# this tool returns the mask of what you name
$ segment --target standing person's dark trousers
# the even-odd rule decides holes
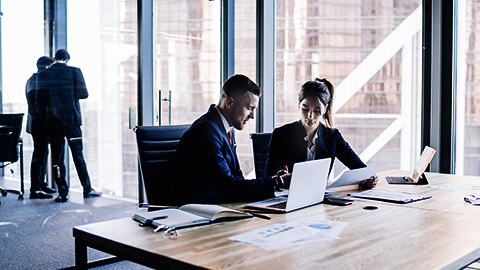
[[[89,193],[85,191],[91,191],[91,184],[86,164],[83,153],[83,149],[82,132],[80,126],[70,126],[66,128],[66,137],[68,141],[68,144],[72,153],[72,157],[76,168],[79,179],[83,188],[84,192],[84,197]]]
[[[32,156],[31,167],[30,172],[31,178],[31,182],[30,193],[46,189],[47,187],[44,181],[46,167],[46,163],[48,154],[48,139],[47,135],[36,135],[32,134],[33,144],[34,142],[34,148]]]
[[[56,183],[57,184],[59,196],[55,199],[59,202],[63,202],[67,201],[67,197],[69,190],[68,185],[66,181],[66,169],[64,161],[65,143],[66,128],[58,119],[54,118],[49,118],[49,131],[48,136],[51,147],[52,165],[52,176]]]

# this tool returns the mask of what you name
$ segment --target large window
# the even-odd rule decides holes
[[[27,9],[23,1],[2,1],[2,54],[3,76],[3,93],[2,93],[3,104],[0,104],[3,108],[3,113],[24,113],[25,115],[23,119],[24,127],[27,121],[27,103],[25,93],[25,86],[26,82],[33,73],[37,72],[36,62],[38,58],[44,55],[43,38],[44,33],[43,22],[43,1],[29,1]],[[33,148],[33,142],[31,136],[25,132],[23,127],[22,137],[24,142],[25,174],[25,180],[29,182],[30,176],[30,170],[29,170]],[[14,170],[14,176],[6,169],[5,176],[11,176],[20,179],[19,163],[17,162],[11,166]]]
[[[256,81],[256,22],[255,18],[256,2],[255,0],[235,1],[235,4],[235,61],[234,68],[236,74],[244,74],[254,81]],[[237,151],[241,168],[246,178],[255,178],[254,171],[252,144],[249,135],[256,132],[256,122],[259,119],[254,119],[249,121],[242,131],[236,131]]]
[[[294,1],[278,0],[276,14],[276,126],[299,119],[297,95],[304,81],[325,77],[330,79],[336,86],[334,105],[334,126],[340,130],[345,138],[367,164],[378,164],[382,170],[394,168],[411,169],[419,155],[420,134],[421,46],[421,0],[401,1],[365,1],[353,0],[331,1],[305,0]],[[335,164],[335,174],[344,168]]]
[[[154,0],[154,7],[154,88],[156,124],[167,125],[190,124],[197,118],[208,110],[209,105],[218,101],[220,90],[220,10],[219,1],[189,0],[172,1],[168,0]],[[159,116],[159,98],[161,105],[161,112]],[[157,96],[161,89],[161,97]]]
[[[468,175],[480,175],[480,136],[478,135],[480,132],[480,77],[476,71],[480,65],[480,44],[477,40],[480,35],[480,1],[468,0],[466,1],[458,1],[458,38],[457,42],[458,46],[457,85],[457,113],[456,136],[457,142],[456,173]]]
[[[99,189],[108,194],[132,198],[136,198],[138,193],[137,154],[134,132],[128,128],[129,120],[129,107],[137,107],[137,0],[94,0],[76,1],[68,1],[67,9],[68,27],[68,47],[71,57],[69,64],[81,68],[84,75],[89,95],[88,99],[80,101],[83,120],[84,153],[93,188]],[[81,188],[80,183],[77,179],[74,164],[70,162],[71,188]]]

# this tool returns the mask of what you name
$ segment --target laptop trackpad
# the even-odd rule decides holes
[[[256,206],[267,207],[271,205],[276,205],[274,204],[282,203],[287,201],[287,197],[276,197],[278,198],[273,198],[258,202],[250,204],[253,206]]]

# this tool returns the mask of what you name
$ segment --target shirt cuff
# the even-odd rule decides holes
[[[280,176],[276,176],[272,178],[275,180],[275,189],[279,189],[283,188],[284,184],[284,181],[282,177]]]

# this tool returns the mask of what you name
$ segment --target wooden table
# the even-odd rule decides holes
[[[153,233],[151,228],[142,228],[129,218],[79,226],[73,229],[76,248],[76,265],[80,268],[85,268],[87,261],[86,250],[88,246],[153,268],[172,269],[206,268],[211,269],[403,269],[459,269],[480,257],[480,206],[464,205],[463,200],[463,193],[434,189],[427,186],[395,186],[386,184],[383,175],[396,175],[393,171],[379,174],[379,189],[399,190],[433,195],[431,199],[402,205],[359,199],[355,199],[354,204],[344,207],[321,204],[286,214],[271,214],[272,220],[256,218],[227,222],[179,230],[179,236],[174,239],[162,235]],[[228,240],[229,237],[263,227],[271,224],[291,221],[305,217],[323,220],[347,221],[348,225],[340,235],[341,239],[330,242],[320,242],[272,251],[266,251],[251,245]],[[428,174],[430,185],[467,181],[480,182],[480,177],[473,178],[435,174]],[[378,205],[378,210],[363,210],[364,205]]]

